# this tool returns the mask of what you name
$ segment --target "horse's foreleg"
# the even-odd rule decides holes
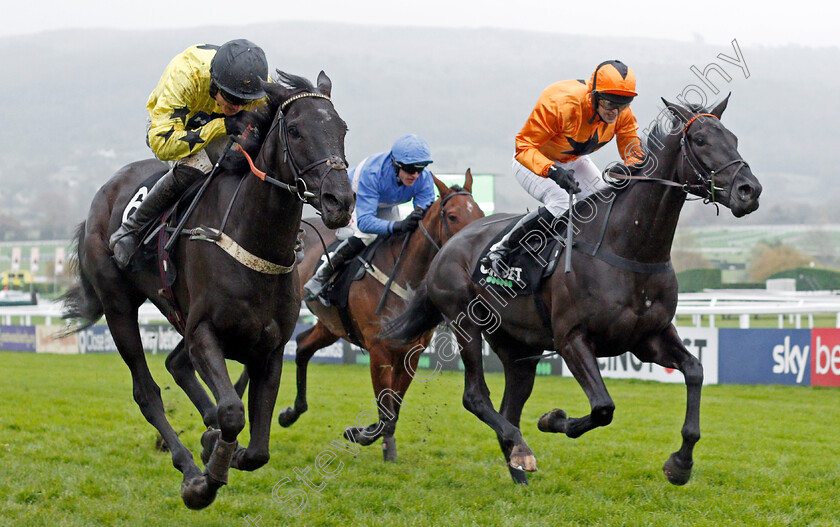
[[[106,310],[106,316],[111,333],[119,352],[131,371],[133,386],[133,396],[146,420],[156,428],[166,442],[170,450],[174,467],[183,473],[182,488],[190,482],[201,476],[201,471],[194,462],[192,454],[183,444],[166,418],[159,387],[155,382],[147,365],[140,337],[136,314],[116,314]],[[194,507],[188,503],[191,508],[200,508],[207,504],[196,503]]]
[[[270,459],[269,442],[272,414],[278,393],[283,363],[283,346],[272,353],[271,358],[262,369],[252,368],[248,402],[248,408],[250,423],[250,441],[247,448],[241,448],[236,451],[232,460],[231,466],[236,469],[252,471],[264,466]]]
[[[202,476],[195,478],[182,487],[182,498],[187,506],[192,508],[208,506],[214,500],[218,489],[227,483],[229,467],[237,445],[236,438],[245,425],[245,416],[244,405],[233,387],[227,369],[221,345],[210,323],[205,321],[197,324],[189,338],[189,352],[193,364],[201,377],[217,395],[217,418],[220,430],[220,436],[213,447]]]
[[[699,415],[703,374],[702,364],[685,347],[674,326],[672,325],[662,333],[642,343],[633,353],[643,361],[652,362],[668,368],[676,368],[684,374],[687,393],[687,400],[685,421],[681,431],[683,440],[681,448],[670,456],[663,467],[665,475],[671,484],[682,485],[689,481],[693,465],[693,449],[700,437]]]
[[[395,429],[406,393],[413,379],[411,372],[417,372],[420,353],[399,353],[390,348],[392,372],[391,384],[393,392],[392,397],[393,401],[392,410],[394,415],[391,435],[383,434],[383,461],[397,462],[397,449],[395,437]],[[428,344],[430,339],[424,339],[421,343],[425,348]],[[408,369],[405,361],[408,360]]]
[[[392,437],[394,431],[396,416],[394,408],[401,403],[401,399],[396,401],[396,394],[393,390],[392,385],[393,368],[389,350],[383,343],[374,339],[367,339],[368,349],[370,357],[370,372],[373,389],[378,409],[379,421],[364,428],[356,427],[349,427],[345,429],[344,434],[345,438],[363,446],[371,445],[382,436]]]
[[[571,372],[582,388],[590,403],[591,414],[580,418],[569,418],[563,410],[556,409],[543,415],[539,420],[538,427],[542,432],[564,433],[571,438],[575,438],[592,429],[610,424],[612,420],[615,407],[603,381],[594,352],[582,335],[578,333],[572,337],[569,341],[561,350],[561,354]]]
[[[201,414],[205,426],[214,428],[218,428],[216,406],[195,375],[195,370],[187,352],[184,347],[183,338],[167,357],[165,363],[167,369]]]
[[[516,347],[516,355],[510,353],[511,348],[494,343],[493,347],[503,364],[505,373],[505,384],[504,393],[499,411],[502,416],[515,427],[519,428],[522,410],[532,391],[536,374],[537,360],[517,360],[514,356],[537,356],[541,354],[540,350]],[[528,478],[526,472],[513,467],[510,463],[512,451],[515,445],[504,441],[500,435],[499,440],[500,446],[509,464],[508,468],[515,483],[528,484]]]
[[[339,337],[329,332],[325,325],[319,322],[311,328],[301,333],[296,337],[297,347],[295,362],[296,368],[297,393],[293,407],[288,407],[278,414],[278,423],[284,427],[288,427],[295,423],[302,413],[306,412],[308,408],[307,399],[307,374],[308,364],[314,354],[319,350],[337,341]]]
[[[481,330],[471,322],[462,318],[458,325],[457,338],[460,349],[460,353],[465,369],[465,387],[463,397],[463,406],[488,425],[495,431],[500,443],[506,445],[510,445],[510,453],[507,457],[509,466],[520,471],[533,472],[537,470],[536,460],[533,452],[524,440],[518,427],[511,423],[494,409],[490,397],[490,393],[484,378],[481,347]]]

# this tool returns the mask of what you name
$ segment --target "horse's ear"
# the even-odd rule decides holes
[[[729,97],[732,95],[730,91],[724,100],[716,105],[709,113],[710,113],[720,119],[723,112],[727,106]]]
[[[465,182],[463,186],[464,190],[472,194],[471,189],[473,181],[473,180],[470,168],[469,167],[466,171],[465,176]]]
[[[451,190],[440,180],[432,174],[433,179],[434,183],[438,190],[442,199]]]
[[[317,88],[320,93],[329,97],[331,93],[331,82],[330,78],[324,73],[323,69],[319,74],[317,80]]]
[[[268,95],[270,100],[278,102],[285,99],[291,90],[289,90],[279,83],[266,81],[261,81],[261,86]],[[277,71],[278,74],[283,73],[278,70]]]
[[[667,109],[676,117],[681,120],[684,124],[688,123],[693,117],[692,113],[688,110],[679,105],[670,102],[663,98],[662,99],[661,99],[665,105]]]

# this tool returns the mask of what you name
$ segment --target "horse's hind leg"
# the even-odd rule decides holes
[[[218,428],[216,406],[196,377],[195,370],[184,346],[183,338],[167,357],[165,362],[167,369],[172,375],[176,382],[188,396],[200,413],[206,427]]]
[[[465,387],[463,397],[464,407],[478,417],[495,431],[501,445],[510,445],[511,453],[507,464],[517,470],[529,472],[537,471],[535,456],[524,440],[518,427],[511,423],[502,415],[496,412],[489,397],[490,393],[484,378],[481,344],[481,330],[469,320],[462,319],[457,323],[460,329],[456,332],[461,356],[465,369]]]
[[[325,325],[319,322],[311,328],[301,333],[296,337],[297,347],[295,362],[296,366],[297,393],[293,407],[288,407],[278,414],[278,423],[284,427],[288,427],[295,423],[302,413],[306,412],[308,408],[307,399],[307,374],[308,364],[313,355],[319,350],[334,343],[339,337],[329,332]]]
[[[107,321],[119,353],[130,369],[132,377],[134,398],[147,421],[155,427],[169,446],[174,466],[183,473],[182,487],[201,475],[201,471],[194,462],[192,454],[182,443],[166,418],[159,387],[155,382],[148,368],[141,342],[137,320],[136,308],[133,313],[117,314],[106,310]]]
[[[539,420],[538,427],[542,432],[564,433],[571,438],[575,438],[590,430],[600,426],[605,426],[611,423],[615,407],[603,381],[594,351],[581,334],[575,334],[562,350],[561,354],[571,372],[582,388],[590,403],[591,411],[589,415],[579,418],[569,418],[563,410],[556,409],[543,415]]]
[[[244,449],[240,448],[235,453],[231,462],[232,467],[241,470],[255,470],[266,464],[270,459],[269,446],[269,440],[273,409],[277,398],[283,365],[283,352],[282,348],[272,354],[273,358],[261,369],[255,368],[251,369],[251,377],[248,401],[248,409],[250,421],[250,441],[248,447]]]
[[[518,360],[512,357],[509,346],[502,346],[494,341],[493,347],[503,364],[505,373],[505,384],[504,393],[499,412],[511,424],[519,429],[522,410],[532,391],[536,374],[537,360],[531,359]],[[514,483],[528,484],[528,478],[526,472],[515,467],[511,463],[511,455],[515,445],[506,441],[500,436],[498,441],[508,463],[508,468]],[[517,348],[516,356],[523,357],[540,356],[540,349]]]
[[[700,437],[699,415],[703,374],[702,364],[685,347],[674,326],[672,325],[662,333],[642,343],[633,353],[643,361],[652,362],[668,368],[676,368],[684,374],[687,393],[686,418],[681,432],[683,440],[679,451],[672,453],[662,469],[671,484],[682,485],[689,481],[693,465],[693,449]]]

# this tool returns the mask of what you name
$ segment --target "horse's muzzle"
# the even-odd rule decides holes
[[[325,226],[331,229],[336,229],[348,225],[355,206],[355,194],[350,186],[349,179],[345,170],[334,170],[323,181],[320,194],[319,206]]]
[[[734,217],[741,217],[754,211],[759,207],[759,197],[762,191],[762,186],[752,174],[744,175],[739,174],[733,183],[730,198],[730,208]]]

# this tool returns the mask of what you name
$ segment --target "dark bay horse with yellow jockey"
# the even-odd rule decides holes
[[[542,281],[533,295],[506,295],[487,283],[475,283],[471,275],[484,251],[507,225],[494,216],[472,223],[441,249],[405,312],[386,325],[383,337],[407,343],[445,320],[453,328],[465,368],[464,406],[495,431],[514,482],[527,483],[527,472],[536,471],[536,459],[519,430],[521,411],[533,388],[538,358],[547,350],[558,352],[590,401],[591,414],[575,419],[558,408],[541,416],[538,429],[575,438],[594,428],[610,424],[615,407],[601,376],[597,359],[631,352],[641,360],[683,372],[687,389],[687,406],[681,448],[670,456],[662,469],[670,483],[681,485],[689,480],[693,464],[693,449],[700,436],[699,415],[703,369],[700,361],[688,352],[672,323],[677,305],[677,281],[669,257],[679,216],[688,194],[728,207],[736,218],[757,210],[761,186],[737,151],[737,138],[719,120],[729,98],[710,110],[687,108],[663,101],[673,117],[671,131],[660,125],[648,138],[646,163],[631,174],[617,175],[627,183],[621,190],[600,192],[575,205],[575,218],[587,218],[586,223],[575,221],[575,243],[570,273],[561,265]],[[483,335],[504,364],[506,382],[500,409],[494,410],[484,378],[481,353]]]
[[[65,295],[65,318],[78,319],[77,330],[90,326],[104,314],[120,354],[131,371],[134,397],[145,418],[160,432],[170,449],[174,466],[184,474],[180,492],[185,505],[196,510],[212,503],[219,488],[227,482],[229,466],[241,470],[256,470],[269,460],[269,432],[281,375],[283,348],[293,332],[300,308],[300,287],[294,251],[304,200],[320,211],[325,224],[335,229],[348,224],[356,201],[346,171],[344,140],[347,127],[330,102],[331,80],[321,71],[316,87],[304,78],[278,72],[281,83],[264,85],[269,97],[254,135],[263,141],[250,147],[260,179],[239,168],[224,168],[211,180],[184,227],[184,234],[175,243],[177,277],[171,287],[172,297],[168,298],[158,270],[152,266],[131,272],[119,271],[108,249],[109,236],[119,227],[123,212],[139,185],[164,165],[154,160],[135,162],[119,170],[95,195],[88,218],[78,229],[78,284]],[[202,436],[204,472],[196,464],[167,419],[158,388],[148,368],[138,328],[138,307],[148,298],[166,314],[176,302],[183,316],[183,338],[166,364],[199,409],[207,425],[214,426]],[[237,445],[237,437],[246,424],[246,410],[230,379],[224,359],[234,359],[246,365],[251,377],[248,406],[251,439],[246,449]],[[195,376],[196,371],[213,393],[214,404]]]
[[[357,341],[370,355],[370,370],[374,393],[378,402],[380,420],[365,428],[350,427],[344,432],[346,437],[362,445],[369,445],[379,438],[383,437],[383,453],[385,461],[395,461],[397,456],[394,434],[402,402],[417,369],[420,353],[409,353],[418,344],[427,347],[433,332],[429,330],[410,343],[401,345],[381,340],[378,336],[383,315],[403,310],[407,299],[405,291],[417,286],[424,277],[432,258],[449,239],[470,223],[485,216],[472,197],[472,173],[467,169],[464,185],[448,187],[438,179],[433,179],[440,196],[429,208],[419,224],[419,228],[408,234],[390,236],[382,240],[370,262],[371,271],[350,286],[347,310],[352,326],[348,330],[335,306],[325,306],[317,300],[306,301],[310,311],[318,317],[318,324],[296,336],[297,396],[293,405],[278,415],[280,425],[291,426],[307,409],[307,366],[314,353],[342,338]],[[322,255],[322,251],[309,251],[300,267],[301,279],[306,280],[313,274]],[[318,235],[312,227],[306,226],[306,247],[319,247]],[[322,226],[316,226],[328,244],[335,239],[335,234]],[[388,277],[394,275],[394,285],[381,303]]]

